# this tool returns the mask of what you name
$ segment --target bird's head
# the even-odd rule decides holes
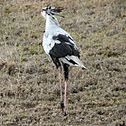
[[[62,8],[49,7],[45,7],[41,9],[41,13],[44,18],[46,19],[47,17],[47,15],[52,16],[52,17],[56,15],[58,16],[65,17],[58,14],[56,13],[60,13],[62,10]]]

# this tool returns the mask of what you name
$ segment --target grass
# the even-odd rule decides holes
[[[1,11],[0,20],[0,124],[3,125],[74,125],[109,125],[122,126],[126,124],[125,115],[126,90],[125,86],[126,76],[125,72],[126,68],[125,58],[126,56],[126,29],[125,25],[126,19],[126,15],[125,0],[98,0],[100,1],[92,0],[79,0],[55,1],[57,0],[49,1],[45,1],[35,0],[31,2],[30,0],[20,1],[15,0],[11,1],[8,0],[4,1],[0,1],[0,7]],[[45,27],[45,21],[41,16],[40,12],[42,7],[47,6],[48,5],[65,8],[62,13],[65,17],[64,19],[57,17],[62,28],[69,32],[75,41],[80,51],[81,59],[85,66],[91,70],[89,71],[83,71],[79,68],[71,67],[67,95],[67,111],[68,113],[66,117],[63,116],[60,107],[60,95],[58,73],[50,58],[45,53],[42,46],[43,34]],[[63,81],[63,74],[62,76],[62,83]]]

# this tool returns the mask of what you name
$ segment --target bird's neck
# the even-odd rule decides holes
[[[45,31],[50,30],[51,27],[55,27],[59,26],[58,19],[57,21],[56,17],[53,17],[47,16],[46,23],[46,27]]]

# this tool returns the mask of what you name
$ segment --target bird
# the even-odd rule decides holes
[[[73,39],[70,34],[61,28],[59,23],[56,17],[57,16],[63,17],[63,18],[65,17],[59,14],[63,9],[61,8],[50,7],[46,6],[48,7],[43,7],[41,10],[41,15],[43,16],[46,21],[45,31],[43,35],[43,43],[42,43],[44,50],[46,53],[46,54],[50,56],[52,60],[59,72],[60,93],[60,102],[61,108],[63,112],[64,117],[65,116],[67,115],[66,110],[66,102],[67,88],[69,72],[69,67],[72,66],[76,66],[80,67],[84,70],[87,70],[88,68],[84,66],[82,62],[80,60],[80,52],[79,52],[77,47]],[[61,78],[61,74],[63,68],[64,80],[65,87],[64,85],[64,103],[63,100],[63,96]]]

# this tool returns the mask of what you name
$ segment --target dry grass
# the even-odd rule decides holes
[[[0,1],[0,7],[1,11],[0,20],[0,124],[4,125],[48,125],[109,125],[124,126],[126,123],[125,115],[126,115],[126,59],[126,4],[125,0],[84,0],[86,1],[81,0],[49,1],[33,0],[32,2],[29,0],[7,0],[5,1]],[[71,68],[68,88],[67,101],[67,107],[68,115],[64,118],[59,105],[60,97],[58,74],[51,60],[44,52],[42,46],[43,33],[45,25],[45,21],[40,14],[41,7],[48,5],[59,7],[63,7],[65,9],[62,13],[65,17],[65,19],[58,18],[61,25],[65,30],[69,32],[76,42],[81,54],[81,59],[85,65],[91,71],[83,71],[79,68]]]

